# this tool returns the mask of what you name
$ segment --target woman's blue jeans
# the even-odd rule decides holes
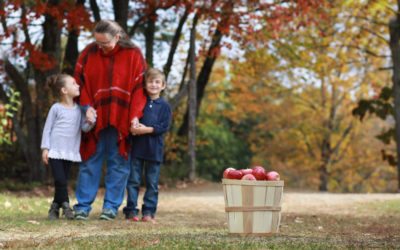
[[[118,131],[112,127],[108,127],[100,132],[95,154],[85,161],[80,164],[76,190],[76,198],[78,203],[74,207],[74,211],[82,211],[89,214],[91,210],[91,206],[96,197],[101,178],[103,162],[107,160],[107,169],[105,179],[105,188],[106,188],[103,205],[103,209],[110,209],[116,214],[124,198],[124,193],[130,170],[129,160],[120,155],[117,143],[118,139]]]
[[[136,158],[132,158],[131,169],[127,185],[127,204],[123,211],[126,214],[132,213],[137,216],[139,212],[138,208],[138,198],[139,192],[142,176],[142,170],[144,169],[145,180],[146,184],[146,189],[143,200],[142,211],[143,216],[150,215],[148,216],[154,217],[157,209],[158,199],[158,186],[160,171],[160,162],[152,161],[145,160]]]

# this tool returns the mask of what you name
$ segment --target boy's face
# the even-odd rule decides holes
[[[148,94],[151,98],[158,98],[160,95],[161,91],[165,89],[166,86],[165,85],[161,77],[155,76],[157,77],[153,77],[146,80],[146,84],[145,87]]]

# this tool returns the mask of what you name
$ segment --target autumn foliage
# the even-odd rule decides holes
[[[358,103],[362,98],[377,97],[390,79],[388,71],[379,70],[388,66],[388,58],[380,54],[388,47],[374,32],[387,32],[377,24],[387,22],[388,12],[376,2],[360,3],[356,1],[322,1],[316,0],[282,1],[190,1],[186,0],[94,1],[0,1],[0,36],[3,65],[0,69],[0,74],[6,86],[17,89],[21,94],[22,107],[14,117],[20,126],[15,129],[23,158],[34,166],[26,179],[43,181],[45,171],[38,157],[39,144],[44,115],[52,100],[44,85],[46,76],[61,71],[71,72],[81,47],[93,40],[90,32],[96,20],[113,17],[141,48],[149,66],[163,68],[168,77],[168,89],[166,95],[174,110],[174,124],[166,139],[166,152],[164,178],[186,178],[188,174],[187,163],[187,106],[188,58],[189,30],[196,29],[196,47],[197,127],[197,173],[204,178],[219,180],[223,169],[234,166],[241,168],[256,163],[277,170],[290,186],[319,190],[361,192],[394,190],[395,170],[382,160],[382,154],[387,157],[393,152],[393,141],[385,145],[374,137],[390,127],[385,121],[380,122],[364,110],[362,123],[352,115],[368,104],[377,104],[379,100]],[[1,100],[7,103],[7,95],[3,94]],[[366,19],[361,17],[371,15]]]

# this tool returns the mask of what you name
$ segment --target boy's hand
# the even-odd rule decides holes
[[[46,166],[47,164],[48,166],[48,154],[49,150],[47,149],[43,149],[42,154],[42,160]]]
[[[136,127],[132,124],[131,128],[130,126],[130,131],[132,135],[140,135],[141,133],[141,127],[142,125],[138,123],[138,125],[136,125]]]
[[[155,130],[151,127],[149,127],[144,125],[140,123],[139,122],[138,127],[134,128],[132,126],[130,132],[131,130],[132,135],[140,135],[152,133]]]

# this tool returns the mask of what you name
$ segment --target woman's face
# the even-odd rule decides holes
[[[114,49],[114,48],[119,40],[119,35],[114,36],[114,37],[107,33],[94,33],[94,38],[95,36],[96,43],[103,51],[103,52],[107,53]]]

